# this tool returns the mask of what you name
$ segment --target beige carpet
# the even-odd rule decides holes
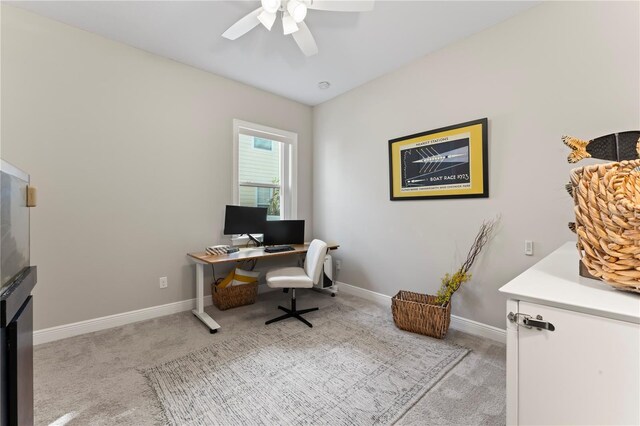
[[[213,307],[205,308],[223,328],[213,336],[189,311],[41,345],[35,347],[34,360],[35,424],[46,425],[61,419],[68,425],[162,425],[164,420],[163,412],[145,378],[140,372],[214,345],[222,339],[243,340],[244,335],[265,330],[264,321],[278,315],[277,305],[286,303],[287,295],[277,292],[260,294],[257,304],[221,312]],[[471,349],[470,353],[424,395],[396,424],[401,425],[467,425],[482,424],[499,425],[505,423],[505,345],[493,341],[450,330],[445,341]],[[391,321],[390,309],[360,298],[341,294],[334,298],[315,292],[299,292],[299,304],[301,308],[319,306],[320,310],[315,318],[322,318],[322,311],[334,305],[349,306],[385,321]]]
[[[438,340],[399,330],[386,320],[346,307],[335,305],[305,316],[315,324],[312,329],[293,319],[270,325],[259,332],[248,333],[241,339],[220,339],[213,345],[148,370],[144,372],[160,401],[169,424],[189,426],[202,425],[373,425],[394,423],[441,378],[468,353],[467,349]]]

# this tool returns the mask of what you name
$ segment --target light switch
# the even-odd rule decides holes
[[[525,240],[525,255],[532,256],[533,254],[533,241],[529,240]]]

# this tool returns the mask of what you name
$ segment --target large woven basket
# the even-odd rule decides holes
[[[447,303],[445,307],[435,304],[436,297],[428,295],[406,291],[399,291],[392,299],[392,312],[394,321],[397,327],[404,330],[442,339],[446,334],[449,328],[450,320],[451,304]]]
[[[255,303],[258,289],[258,281],[253,281],[255,282],[239,285],[230,285],[224,288],[220,288],[213,284],[212,285],[212,299],[214,304],[218,309],[223,310]]]
[[[636,170],[640,165],[640,160],[633,160],[587,166],[571,170],[571,180],[575,205],[577,244],[584,265],[590,274],[621,290],[640,292],[640,171]]]

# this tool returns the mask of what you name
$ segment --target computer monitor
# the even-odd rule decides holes
[[[280,220],[278,221],[267,221],[263,239],[265,245],[301,244],[304,244],[304,236],[305,220]]]
[[[267,208],[255,207],[250,207],[227,205],[225,214],[224,235],[247,234],[251,239],[255,241],[251,234],[265,233],[267,218]]]

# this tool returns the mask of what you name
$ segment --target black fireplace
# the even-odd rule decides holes
[[[0,425],[32,425],[34,420],[33,415],[33,299],[31,293],[37,281],[37,268],[30,265],[30,219],[29,206],[33,200],[29,200],[29,175],[4,161],[0,161],[0,324]]]

